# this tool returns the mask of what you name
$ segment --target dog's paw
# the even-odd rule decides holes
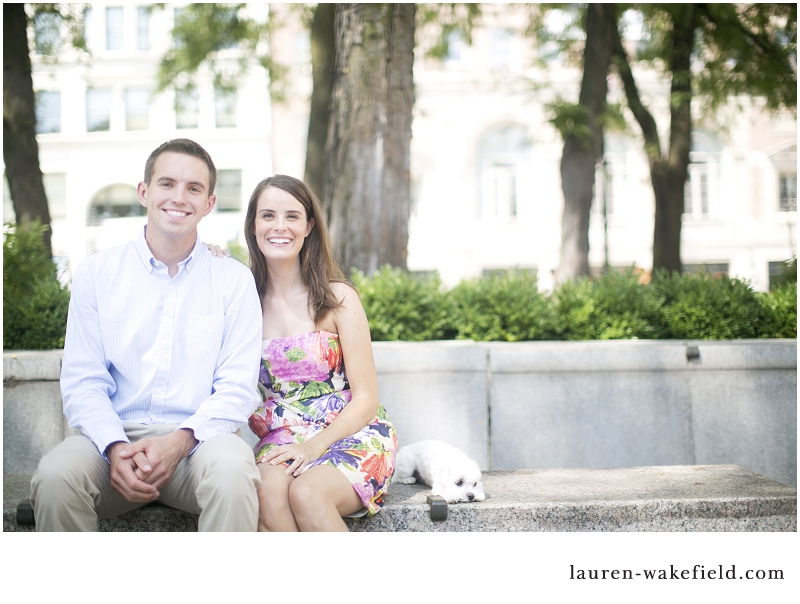
[[[395,475],[392,479],[392,482],[399,484],[412,484],[416,483],[416,478],[413,476],[399,476]]]

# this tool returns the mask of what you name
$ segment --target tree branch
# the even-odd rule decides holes
[[[645,141],[645,148],[651,160],[661,159],[661,146],[656,123],[653,117],[641,101],[628,59],[619,34],[618,28],[615,27],[613,33],[612,60],[616,66],[623,83],[629,107],[642,130]]]

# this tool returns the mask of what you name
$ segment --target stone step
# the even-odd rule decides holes
[[[660,466],[608,469],[554,469],[484,472],[483,482],[487,496],[485,502],[448,505],[446,520],[432,520],[427,499],[430,490],[422,485],[392,485],[382,512],[370,518],[346,520],[351,531],[415,532],[420,531],[582,531],[797,531],[797,490],[735,465],[710,465],[706,466]],[[99,523],[100,531],[197,531],[197,516],[154,504]],[[34,530],[16,523],[17,504],[30,497],[30,476],[4,475],[4,531]]]

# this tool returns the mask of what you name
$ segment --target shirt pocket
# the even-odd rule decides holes
[[[190,315],[188,318],[185,345],[186,358],[194,363],[196,367],[213,371],[219,357],[223,341],[224,317],[213,315]]]

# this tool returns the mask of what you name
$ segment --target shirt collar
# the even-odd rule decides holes
[[[135,247],[143,264],[148,272],[152,272],[154,264],[156,260],[146,241],[146,224],[140,232],[134,242]],[[202,244],[198,235],[196,239],[195,244],[189,256],[184,260],[178,263],[178,267],[182,267],[191,272],[192,269],[205,254],[209,253],[204,244]]]

